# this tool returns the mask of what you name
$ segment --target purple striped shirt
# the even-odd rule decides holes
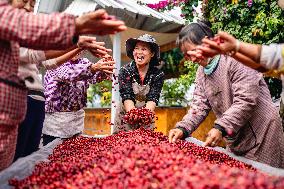
[[[103,80],[107,78],[107,74],[100,72],[92,73],[90,68],[92,64],[88,59],[84,58],[80,58],[75,61],[69,61],[65,63],[61,66],[53,70],[48,70],[44,78],[45,95],[46,99],[45,107],[45,111],[49,113],[58,112],[64,112],[77,111],[81,109],[86,106],[87,100],[87,90],[90,84],[94,84]]]

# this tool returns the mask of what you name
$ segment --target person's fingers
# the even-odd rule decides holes
[[[175,134],[174,130],[170,130],[169,135],[169,142],[172,143],[173,142],[174,132]]]
[[[108,52],[112,52],[112,49],[110,49],[106,48],[107,53]]]
[[[211,145],[209,146],[214,147],[218,144],[217,143],[216,141],[212,141]]]
[[[200,59],[204,60],[205,58],[203,55],[203,51],[199,49],[195,51],[198,52],[196,54],[196,56],[199,60]]]
[[[179,140],[180,136],[178,132],[179,131],[175,131],[174,135],[172,139],[172,141],[174,144],[177,140],[178,138]]]
[[[202,56],[208,57],[212,57],[218,54],[220,54],[220,52],[214,49],[207,47],[203,46],[199,46],[201,47],[198,47],[198,51],[199,49],[202,53],[201,52]]]
[[[96,37],[92,36],[81,36],[79,37],[79,41],[82,40],[82,41],[95,42],[96,41]]]
[[[102,58],[104,56],[102,54],[91,52],[92,55],[98,58]]]
[[[204,142],[204,147],[211,146],[212,143],[214,139],[212,138],[214,137],[209,136],[205,139],[207,140]]]
[[[95,50],[96,49],[100,49],[106,51],[106,48],[102,42],[102,45],[94,43],[90,43],[92,44],[88,44],[88,48],[91,49]]]
[[[103,49],[97,49],[98,54],[99,53],[103,53],[104,55],[108,55],[106,54],[108,53],[106,48],[101,48]]]
[[[106,55],[107,53],[107,51],[103,49],[104,50],[98,49],[96,50],[92,50],[95,52],[102,55]]]
[[[187,56],[191,61],[195,62],[197,59],[198,53],[195,51],[187,51]]]
[[[233,36],[225,32],[221,31],[216,34],[224,41],[226,41],[232,44],[234,44],[236,42],[236,38]]]
[[[102,62],[103,65],[114,65],[116,63],[113,61],[105,61],[107,62]]]
[[[113,71],[103,69],[102,71],[109,74],[113,74]]]
[[[217,146],[222,140],[223,139],[218,139],[215,141],[216,145],[214,146]]]
[[[109,17],[105,10],[101,9],[93,12],[88,13],[77,18],[76,19],[76,33],[78,34],[91,33],[99,35],[112,34],[123,31],[127,29],[124,22],[120,20],[112,19],[108,19]]]
[[[218,31],[218,34],[217,35],[223,39],[228,40],[232,39],[233,36],[232,36],[226,32],[222,31]]]
[[[197,52],[195,51],[187,51],[187,55],[192,56],[196,56]]]
[[[94,42],[90,44],[100,46],[104,47],[105,43],[106,42]]]
[[[218,49],[219,50],[220,49],[220,45],[216,42],[215,41],[204,38],[203,40],[202,38],[202,42],[207,45],[210,45],[208,46],[214,49]]]
[[[100,27],[97,27],[97,29],[93,31],[98,35],[115,34],[115,33],[123,31],[127,29],[127,28],[124,24],[124,22],[120,21],[115,21],[105,20],[100,23]]]
[[[98,10],[91,12],[87,13],[91,19],[106,19],[108,16],[107,12],[105,11],[107,10],[102,9],[98,9]]]
[[[107,48],[99,48],[101,49],[93,48],[89,48],[91,49],[87,49],[92,53],[94,53],[106,55],[108,53],[106,49]]]
[[[109,66],[105,65],[107,66],[101,66],[101,70],[111,70],[111,72],[114,68],[114,66]]]
[[[107,52],[106,51],[98,50],[89,50],[89,52],[95,56],[100,58],[107,54]]]

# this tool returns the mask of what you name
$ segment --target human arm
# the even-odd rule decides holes
[[[125,100],[123,104],[124,104],[125,110],[127,112],[135,108],[135,105],[133,101],[131,100]]]
[[[163,86],[164,80],[164,74],[163,72],[159,70],[157,73],[157,74],[150,84],[150,90],[148,94],[146,96],[146,108],[147,108],[152,111],[154,111],[155,108],[158,104],[160,96],[161,91]]]
[[[107,60],[104,58],[102,59],[100,59],[97,63],[93,63],[91,67],[91,70],[94,75],[93,76],[93,77],[88,80],[89,83],[94,84],[100,82],[104,80],[111,80],[111,74],[113,74],[114,65],[115,63],[112,58]]]
[[[122,67],[119,72],[118,79],[119,85],[119,89],[120,95],[122,99],[123,104],[126,111],[127,112],[134,108],[135,108],[135,97],[132,86],[133,79],[132,81],[132,76],[131,76],[127,67]]]
[[[75,22],[76,28],[76,33],[80,35],[89,33],[92,34],[100,35],[115,34],[115,33],[123,31],[127,29],[123,21],[118,20],[113,16],[108,15],[106,11],[102,9],[96,11],[87,13],[77,18],[76,18]]]
[[[198,76],[202,70],[198,69],[197,76],[195,82],[196,83],[195,88],[193,95],[193,99],[189,110],[185,116],[183,117],[182,121],[180,121],[176,124],[175,129],[172,129],[169,134],[169,140],[170,142],[174,142],[178,139],[185,138],[189,136],[193,131],[197,129],[197,128],[207,116],[211,109],[211,105],[210,105],[208,100],[205,95],[205,92],[202,85],[199,77]]]
[[[53,59],[51,59],[41,62],[41,64],[44,68],[48,70],[49,69],[54,69],[60,66],[75,56],[81,51],[82,51],[82,49],[76,48],[64,54],[63,55]]]
[[[76,36],[84,34],[95,34],[100,35],[113,34],[127,29],[123,21],[121,21],[114,19],[107,14],[105,10],[99,10],[87,13],[79,17],[75,18],[74,16],[66,14],[53,14],[49,15],[39,14],[35,15],[31,13],[27,13],[26,11],[14,8],[4,0],[0,0],[0,39],[19,42],[22,47],[27,47],[37,49],[59,49],[71,47],[76,41]]]
[[[261,45],[247,43],[240,41],[239,41],[234,37],[226,32],[220,31],[217,35],[213,40],[206,38],[203,39],[202,42],[210,47],[220,54],[227,54],[233,52],[238,52],[256,62],[259,62],[260,55]]]
[[[84,36],[80,36],[80,38],[78,44],[79,48],[76,46],[70,48],[66,50],[52,50],[46,51],[34,50],[21,47],[20,50],[20,61],[22,62],[36,64],[40,64],[40,63],[47,69],[52,69],[56,68],[72,58],[77,54],[84,49],[88,49],[89,50],[94,54],[98,56],[103,56],[107,54],[107,52],[110,52],[111,50],[104,47],[105,43],[103,42],[96,42],[96,38],[94,37]],[[52,58],[50,57],[56,57],[54,58],[50,59]]]
[[[59,14],[45,15],[41,14],[35,15],[31,13],[27,13],[26,11],[14,8],[7,3],[7,1],[1,0],[0,3],[0,39],[5,40],[11,41],[15,41],[19,42],[21,46],[26,47],[41,49],[46,49],[55,48],[53,49],[67,48],[73,44],[73,39],[75,32],[74,16],[69,15],[65,14]]]
[[[231,54],[231,52],[234,52],[231,56],[240,62],[247,66],[257,70],[261,72],[265,72],[267,70],[263,67],[266,67],[265,64],[259,64],[260,56],[261,45],[258,45],[241,42],[241,41],[237,42],[237,41],[234,37],[229,34],[225,32],[219,32],[217,37],[214,39],[218,38],[222,41],[220,42],[215,41],[217,40],[213,40],[206,38],[202,39],[203,45],[197,47],[197,48],[201,54],[198,55],[206,57],[212,57],[218,54]]]
[[[96,41],[96,37],[90,36],[79,36],[79,39],[77,44],[65,50],[50,50],[44,51],[46,59],[46,60],[58,57],[63,55],[77,48],[83,49],[85,50],[89,50],[93,55],[97,57],[101,57],[112,51],[111,49],[107,49],[104,42],[98,42]],[[41,61],[43,61],[42,59]]]

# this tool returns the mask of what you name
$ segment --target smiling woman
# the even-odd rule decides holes
[[[232,58],[226,55],[217,55],[211,59],[204,58],[196,62],[199,58],[195,54],[199,52],[195,50],[197,45],[201,44],[201,40],[207,36],[212,32],[206,24],[200,22],[189,24],[182,29],[177,39],[178,45],[186,56],[186,59],[194,61],[199,65],[198,70],[196,75],[195,86],[191,108],[181,121],[176,124],[176,128],[171,130],[169,134],[170,141],[174,142],[178,139],[185,138],[193,133],[200,125],[203,120],[207,117],[209,112],[212,110],[217,118],[212,129],[208,132],[207,137],[204,145],[214,147],[224,138],[226,142],[228,150],[239,156],[241,156],[274,166],[284,168],[283,156],[284,152],[283,144],[284,140],[280,117],[275,106],[272,102],[267,86],[261,74],[254,70],[249,68]]]
[[[160,56],[160,50],[158,45],[153,37],[147,34],[146,34],[137,38],[131,38],[126,41],[126,46],[127,56],[133,60],[133,61],[121,68],[119,75],[119,89],[120,95],[122,99],[122,103],[117,107],[118,109],[114,124],[114,134],[122,130],[128,131],[137,128],[137,125],[132,123],[138,123],[141,116],[135,114],[135,112],[139,112],[140,110],[145,113],[145,115],[153,115],[155,108],[158,103],[163,84],[164,78],[164,73],[156,67]],[[147,128],[153,128],[153,124],[149,124],[144,126]],[[131,119],[131,124],[126,121]],[[153,119],[152,121],[146,120],[152,123]],[[149,116],[150,120],[152,116]],[[145,123],[145,119],[143,122]]]

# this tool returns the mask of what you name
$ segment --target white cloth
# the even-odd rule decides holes
[[[41,64],[45,69],[53,69],[58,67],[57,63],[55,59],[46,60],[46,57],[44,51],[30,49],[21,47],[20,50],[20,62],[18,70],[18,76],[23,80],[25,80],[25,83],[28,89],[33,90],[44,92],[44,89],[41,78],[39,76],[39,71],[37,67],[37,65]],[[37,100],[45,101],[45,98],[41,96],[35,95],[28,95],[31,97]],[[29,78],[33,80],[32,81],[27,79],[25,78]]]
[[[38,64],[43,61],[46,60],[45,54],[44,51],[28,49],[29,48],[20,47],[20,60],[22,63],[37,64]]]
[[[69,138],[77,134],[81,133],[84,129],[84,121],[85,113],[83,109],[80,110],[75,112],[64,112],[46,113],[45,116],[42,133],[48,135],[63,138]]]
[[[262,45],[262,47],[260,59],[260,64],[269,69],[273,69],[283,71],[284,67],[284,44],[272,44],[268,45]],[[282,86],[281,99],[283,103],[284,101],[284,77],[283,72],[281,74]]]
[[[20,50],[20,61],[24,63],[33,64],[41,65],[42,66],[46,69],[54,69],[58,67],[56,60],[57,59],[52,59],[46,60],[46,57],[44,51],[36,50],[29,49],[21,47]]]
[[[260,64],[269,69],[276,69],[278,70],[283,68],[284,64],[284,59],[283,54],[284,44],[271,44],[269,45],[262,45],[262,47],[260,59]]]
[[[20,62],[18,70],[18,76],[23,80],[24,80],[26,85],[28,89],[37,91],[44,92],[44,89],[41,78],[39,76],[39,71],[37,67],[36,63],[41,62],[41,61],[46,59],[43,51],[37,51],[21,47],[20,50],[20,56],[19,58]],[[36,95],[28,95],[31,97],[36,100],[45,101],[44,97]],[[31,79],[26,79],[29,78]]]

